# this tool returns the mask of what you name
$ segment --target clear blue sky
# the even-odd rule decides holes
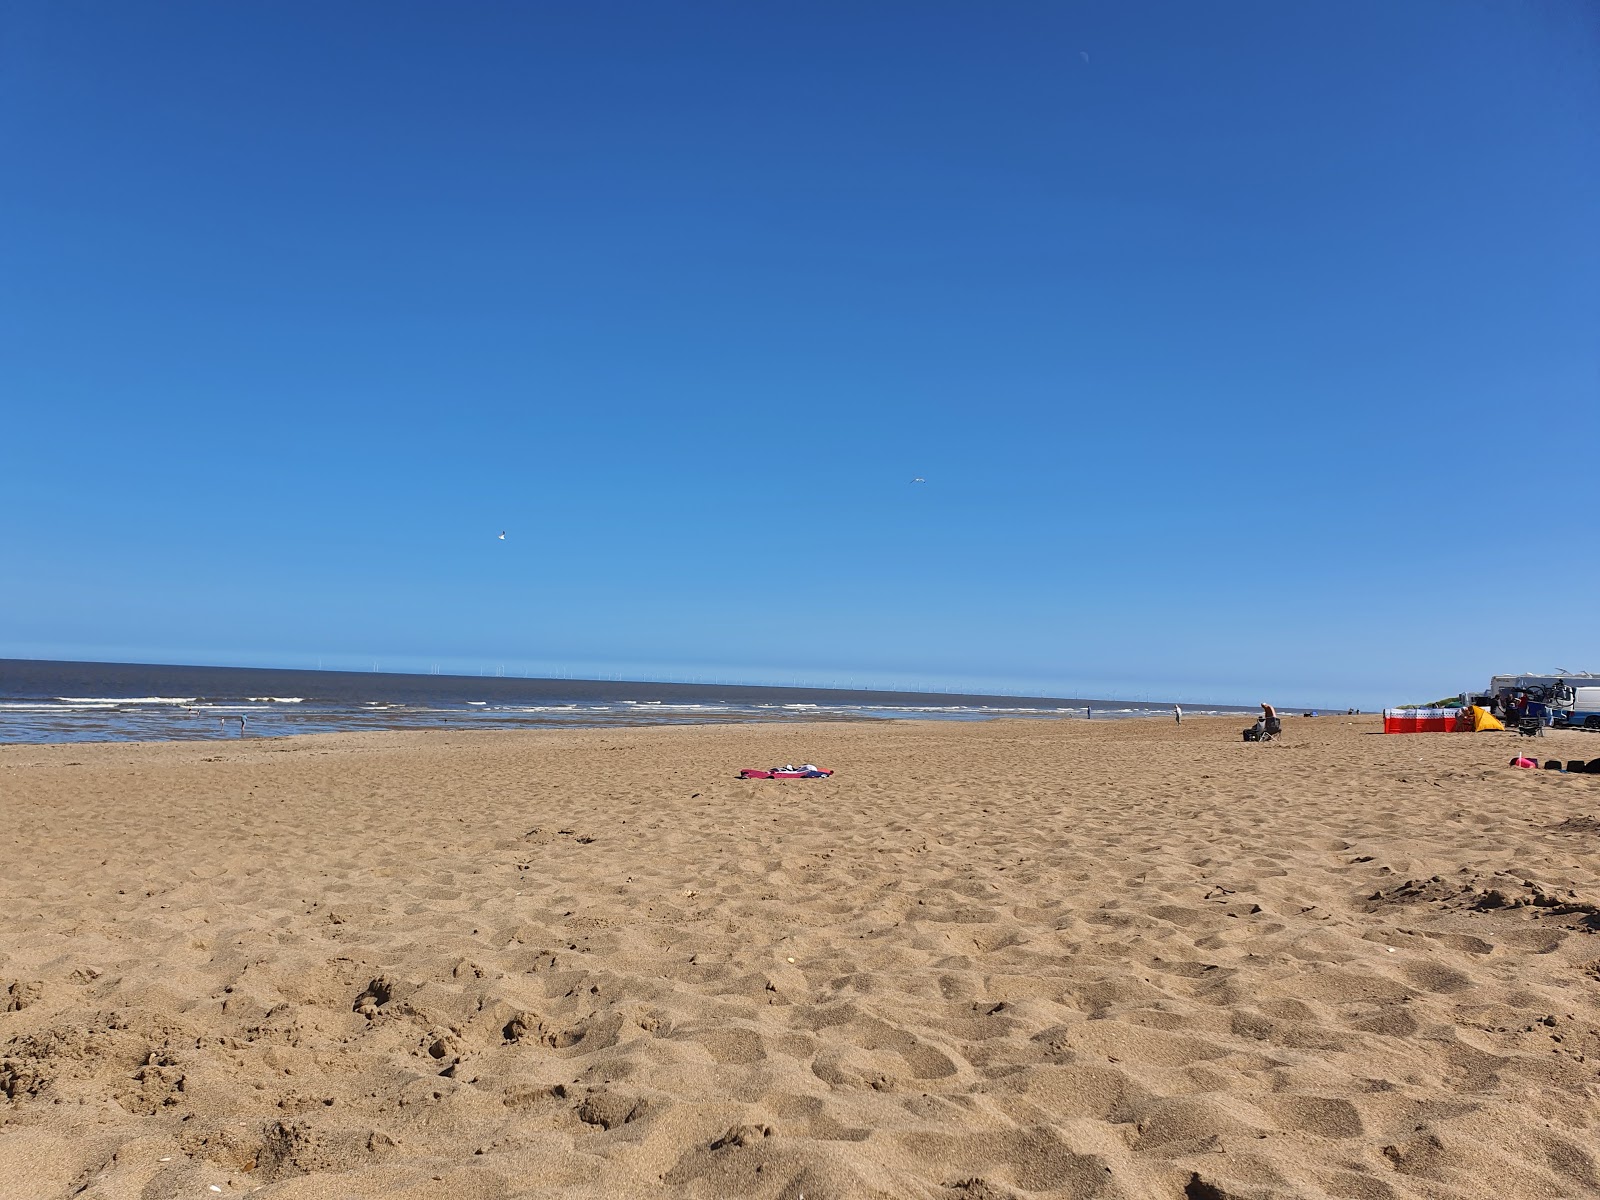
[[[1590,3],[864,3],[767,4],[23,3],[8,5],[0,51],[0,384],[3,388],[0,655],[262,664],[566,671],[640,677],[871,682],[1330,705],[1425,699],[1515,668],[1599,669],[1600,10]]]

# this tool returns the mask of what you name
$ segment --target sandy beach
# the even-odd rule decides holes
[[[0,747],[0,1197],[105,1200],[582,1197],[948,1198],[1555,1197],[1600,1194],[1600,776],[1508,769],[1516,750],[1565,759],[1600,757],[1595,734],[1381,736],[1374,717],[1292,718],[1280,743],[1242,744],[1239,719],[721,726],[593,731],[351,734],[206,743]],[[737,769],[811,760],[838,772],[826,782],[739,782]]]

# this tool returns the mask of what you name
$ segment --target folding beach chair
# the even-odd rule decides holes
[[[1243,740],[1257,742],[1268,742],[1276,740],[1282,734],[1282,723],[1280,718],[1275,716],[1259,720],[1255,725],[1243,731]]]

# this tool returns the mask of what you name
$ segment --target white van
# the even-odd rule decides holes
[[[1568,727],[1581,727],[1600,730],[1600,686],[1582,686],[1574,688],[1574,702],[1566,721]]]

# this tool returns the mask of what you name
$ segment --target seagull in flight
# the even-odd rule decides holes
[[[498,536],[498,540],[506,540],[506,531],[501,531]]]
[[[926,482],[925,478],[919,476],[913,478],[910,482],[914,484],[921,484]]]

